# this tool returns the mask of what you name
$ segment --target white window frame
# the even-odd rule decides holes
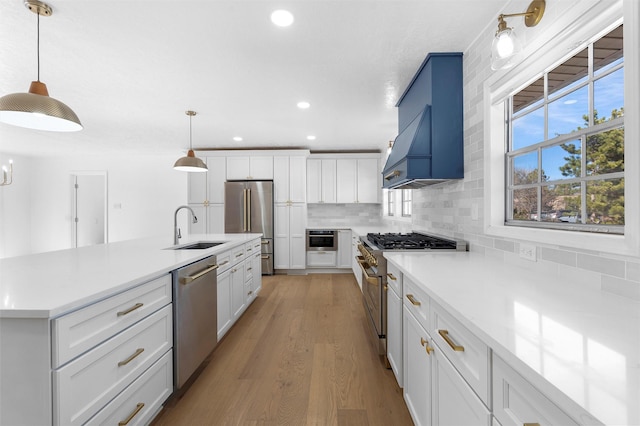
[[[401,194],[401,216],[406,218],[410,218],[412,215],[412,207],[408,213],[406,211],[406,205],[408,204],[411,208],[412,206],[412,189],[402,189]],[[406,193],[411,195],[408,200],[405,197]]]
[[[484,208],[484,230],[487,235],[618,254],[640,256],[640,149],[636,141],[640,140],[640,58],[638,51],[640,44],[640,3],[636,0],[591,0],[577,3],[564,15],[576,17],[572,19],[559,19],[549,24],[527,48],[522,56],[526,58],[512,69],[496,73],[484,82],[485,153]],[[542,229],[505,225],[506,202],[505,125],[505,99],[528,85],[546,71],[550,71],[587,46],[590,41],[605,35],[623,22],[624,18],[625,91],[625,146],[625,235],[598,234],[549,229]]]

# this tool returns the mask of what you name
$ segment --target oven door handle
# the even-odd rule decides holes
[[[367,271],[365,265],[368,266],[368,265],[362,256],[357,256],[356,258],[359,265],[362,270],[365,279],[371,284],[377,286],[378,284],[378,278],[370,276]]]

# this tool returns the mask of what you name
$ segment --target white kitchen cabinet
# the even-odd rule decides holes
[[[274,166],[273,176],[274,182],[274,203],[306,203],[306,190],[307,174],[306,170],[307,164],[307,156],[277,156],[273,158]]]
[[[128,418],[130,424],[150,424],[157,412],[157,408],[173,393],[173,353],[171,349],[144,373],[141,377],[119,395],[97,414],[88,421],[86,425],[107,425],[126,424]]]
[[[513,426],[525,424],[556,425],[579,425],[576,422],[523,378],[519,373],[507,364],[500,358],[494,355],[493,360],[493,409],[495,417],[505,426]]]
[[[336,159],[307,159],[307,203],[336,203]]]
[[[305,236],[306,222],[306,204],[302,203],[297,203],[293,204],[286,203],[274,205],[274,269],[305,269],[306,265],[306,260],[305,256],[306,252]]]
[[[337,259],[337,251],[308,251],[307,256],[306,263],[307,267],[335,268]]]
[[[270,180],[274,179],[273,156],[228,156],[226,159],[226,180]]]
[[[491,426],[492,418],[491,413],[449,361],[439,347],[435,344],[432,359],[432,384],[432,421],[434,425],[453,426]]]
[[[362,158],[357,160],[357,203],[380,203],[380,197],[382,184],[379,163],[380,165],[380,159],[376,158]]]
[[[432,351],[432,346],[429,335],[408,309],[404,307],[403,321],[404,341],[404,398],[415,425],[419,426],[432,424],[431,419],[432,366],[431,354],[427,350]]]
[[[403,387],[403,303],[402,299],[403,289],[402,279],[403,280],[402,272],[392,264],[388,262],[387,267],[387,282],[388,286],[387,295],[387,358],[398,383],[401,388]]]
[[[219,342],[231,327],[233,323],[233,318],[231,297],[232,293],[231,275],[230,267],[217,275],[217,338]],[[220,261],[218,257],[218,262]]]
[[[172,312],[171,305],[167,305],[119,334],[53,372],[53,407],[54,425],[82,425],[91,418],[167,352],[171,349],[173,340],[172,325]]]
[[[351,230],[338,230],[338,243],[337,266],[339,268],[351,268],[352,264],[351,260],[352,256],[352,245]]]
[[[193,210],[198,220],[197,224],[192,222],[191,218],[189,218],[189,234],[197,234],[210,233],[215,234],[224,233],[224,204],[211,204],[207,205],[189,205]]]
[[[351,267],[357,282],[360,288],[362,289],[362,271],[356,257],[361,256],[357,246],[360,244],[360,236],[356,232],[352,230],[352,250]]]
[[[381,186],[379,168],[379,159],[375,158],[338,158],[336,161],[337,188],[336,203],[380,203],[380,190]]]
[[[336,160],[336,176],[338,184],[336,194],[336,203],[358,203],[358,185],[357,178],[358,172],[357,168],[358,160],[354,158],[346,159],[340,158]]]
[[[260,251],[253,254],[251,259],[253,275],[252,286],[251,290],[252,290],[253,298],[257,297],[257,296],[261,290],[262,286],[262,269],[261,271],[262,263],[262,255]]]
[[[244,271],[244,265],[235,265],[230,270],[231,283],[232,303],[231,310],[232,310],[234,322],[239,318],[246,308],[245,288]]]
[[[188,173],[188,203],[196,205],[204,205],[220,203],[224,203],[224,184],[226,180],[226,161],[225,157],[206,157],[202,159],[207,165],[208,171],[205,173]]]

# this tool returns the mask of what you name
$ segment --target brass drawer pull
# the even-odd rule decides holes
[[[130,356],[126,359],[122,361],[118,362],[118,367],[120,367],[126,365],[142,353],[144,352],[144,348],[138,348],[135,353]]]
[[[145,405],[144,403],[137,403],[136,407],[132,413],[124,420],[119,422],[117,426],[126,426],[142,409]]]
[[[226,260],[220,263],[219,264],[218,266],[223,266],[229,263],[229,260]]]
[[[396,281],[397,279],[392,273],[388,273],[387,275],[391,280]]]
[[[126,315],[143,306],[143,303],[136,303],[136,304],[126,310],[117,312],[117,315],[118,317]]]
[[[451,339],[448,334],[448,330],[438,330],[438,332],[441,336],[451,348],[455,351],[464,351],[464,347],[459,345],[456,345]]]
[[[242,252],[240,253],[235,256],[236,258],[240,257],[244,255],[244,252]]]
[[[409,301],[415,306],[421,306],[421,302],[415,299],[415,297],[411,294],[407,294],[406,296]]]
[[[428,341],[421,337],[420,342],[421,340],[421,346],[425,346],[426,343],[427,345]]]
[[[524,423],[523,426],[540,426],[540,424],[538,423]]]

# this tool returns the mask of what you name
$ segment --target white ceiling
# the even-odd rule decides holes
[[[193,118],[193,148],[270,147],[303,147],[315,150],[382,149],[397,133],[397,111],[394,105],[428,52],[465,50],[488,26],[493,24],[509,0],[353,0],[225,1],[157,0],[50,0],[53,16],[40,18],[40,78],[48,87],[50,95],[74,109],[85,129],[74,134],[37,131],[0,124],[0,152],[28,155],[127,153],[171,153],[189,148],[189,120],[184,111],[190,108],[199,114]],[[23,0],[0,1],[0,95],[25,91],[37,75],[36,48],[36,16],[23,5]],[[279,29],[270,22],[269,13],[284,7],[296,16],[293,26]],[[311,109],[299,110],[295,104],[302,99],[311,103]],[[243,142],[233,142],[232,136],[243,136]],[[310,134],[318,136],[314,142],[305,138]]]

